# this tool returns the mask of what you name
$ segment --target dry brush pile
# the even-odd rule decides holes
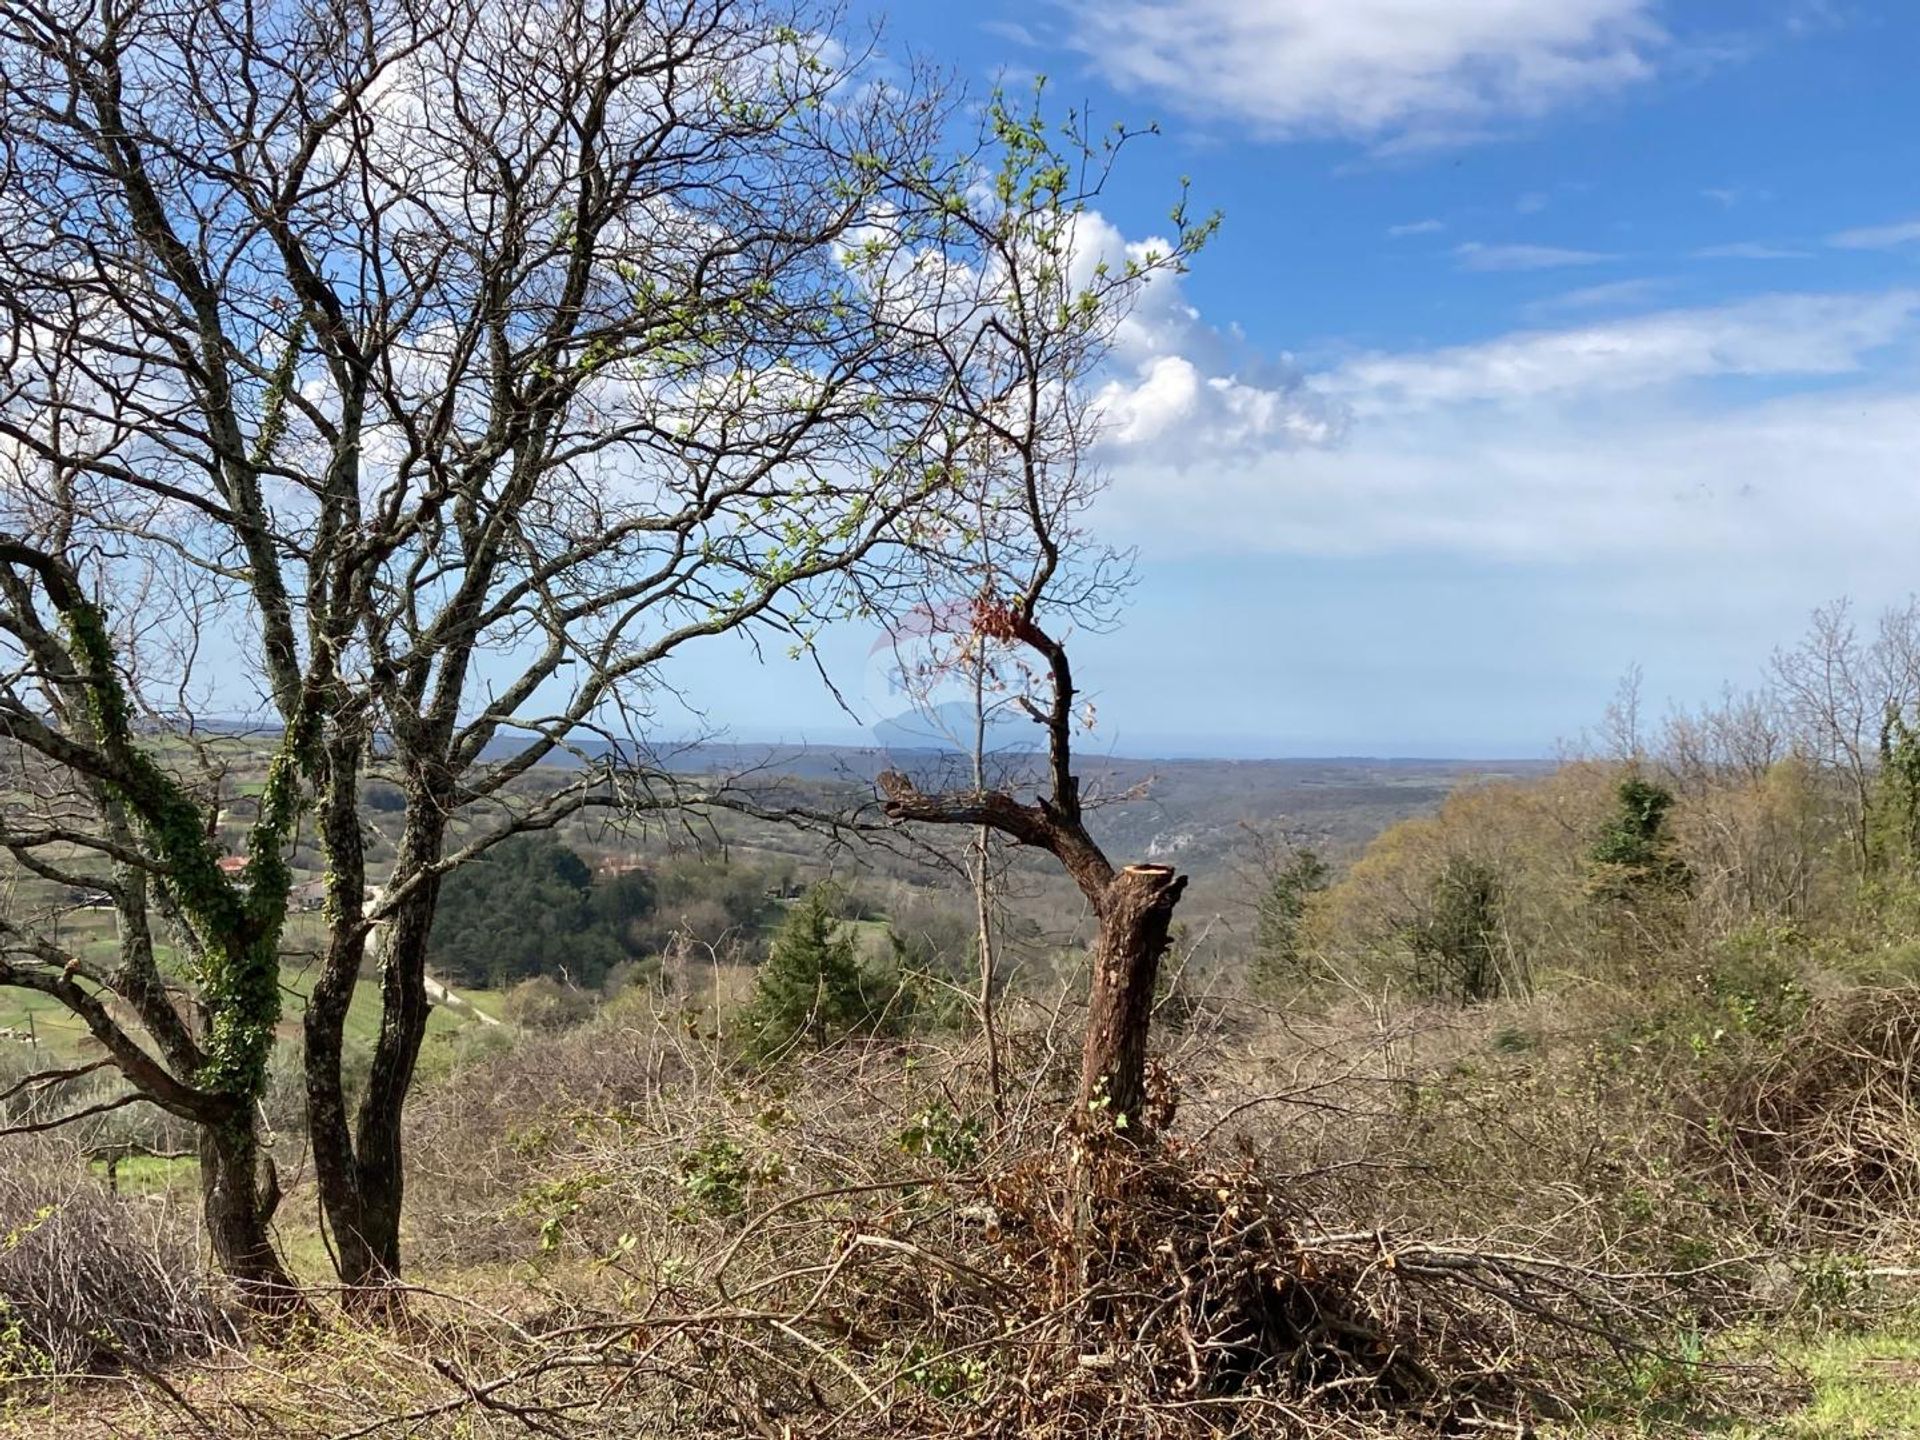
[[[1189,1035],[1157,1077],[1153,1143],[1071,1123],[1070,1025],[1040,1023],[1009,1035],[1010,1072],[1025,1077],[994,1105],[971,1047],[859,1045],[768,1072],[729,1067],[704,1042],[628,1016],[487,1063],[429,1100],[418,1120],[424,1153],[437,1157],[416,1188],[416,1236],[441,1270],[401,1331],[347,1331],[278,1357],[258,1351],[202,1374],[192,1402],[227,1434],[350,1436],[381,1434],[1076,1436],[1520,1434],[1664,1355],[1679,1321],[1741,1283],[1717,1264],[1682,1273],[1620,1267],[1503,1236],[1497,1242],[1449,1239],[1364,1204],[1365,1157],[1327,1151],[1342,1113],[1368,1138],[1397,1104],[1394,1077],[1330,1052],[1294,1069],[1284,1092],[1259,1096],[1228,1072],[1205,1076],[1230,1037]],[[1285,1134],[1301,1115],[1318,1117],[1311,1141]]]
[[[1801,1244],[1830,1243],[1863,1255],[1911,1255],[1920,1239],[1920,990],[1905,988],[1863,988],[1816,1002],[1787,1043],[1727,1079],[1707,1131],[1725,1158],[1725,1183],[1768,1212]]]
[[[10,1381],[41,1380],[51,1376],[153,1375],[168,1366],[208,1356],[238,1335],[203,1277],[194,1209],[163,1193],[117,1198],[89,1171],[84,1148],[65,1137],[13,1143],[0,1174],[0,1393]]]

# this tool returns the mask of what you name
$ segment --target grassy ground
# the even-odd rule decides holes
[[[68,1059],[78,1053],[87,1033],[82,1022],[55,999],[11,988],[0,990],[0,1027],[22,1037],[31,1036],[33,1045],[53,1058]],[[27,1046],[24,1042],[16,1040],[4,1042],[26,1051]]]
[[[120,1159],[115,1169],[118,1191],[124,1195],[157,1194],[177,1190],[190,1193],[199,1185],[198,1161],[192,1158],[175,1158],[135,1155]],[[89,1170],[105,1183],[108,1173],[108,1162],[97,1159],[89,1163]]]
[[[504,992],[495,990],[459,988],[455,993],[475,1010],[496,1021],[504,1019]]]
[[[575,1300],[626,1312],[655,1291],[654,1274],[702,1275],[715,1256],[736,1254],[743,1217],[768,1213],[775,1199],[868,1183],[887,1196],[902,1177],[947,1176],[954,1161],[902,1149],[902,1128],[973,1113],[967,1061],[946,1072],[883,1047],[825,1055],[793,1071],[758,1077],[723,1066],[707,1071],[675,1022],[655,1033],[635,1006],[569,1032],[462,1035],[464,1079],[424,1089],[414,1109],[409,1250],[425,1287],[515,1319],[554,1325]],[[1802,1337],[1762,1320],[1671,1347],[1712,1360],[1763,1361],[1787,1371],[1732,1381],[1669,1361],[1616,1377],[1610,1365],[1591,1389],[1565,1389],[1597,1407],[1585,1424],[1551,1429],[1554,1440],[1800,1440],[1920,1437],[1920,1317],[1893,1282],[1839,1298],[1795,1323],[1879,1315],[1878,1331]],[[507,1367],[494,1332],[453,1327],[428,1339],[362,1344],[346,1328],[292,1359],[263,1351],[246,1366],[184,1367],[172,1379],[217,1391],[227,1376],[246,1376],[243,1400],[274,1419],[226,1434],[336,1435],[392,1412],[449,1400],[427,1351],[466,1373],[495,1374]],[[916,1201],[886,1199],[864,1212],[837,1198],[831,1209],[744,1240],[741,1286],[780,1276],[798,1298],[775,1292],[778,1314],[809,1301],[815,1260],[839,1257],[844,1234],[891,1237],[901,1220],[919,1231],[898,1254],[957,1276],[987,1275],[988,1240],[967,1224],[946,1228]],[[288,1192],[278,1220],[280,1244],[295,1274],[321,1288],[331,1279],[308,1166],[282,1161]],[[91,1391],[114,1428],[80,1429],[81,1408],[35,1413],[11,1428],[0,1384],[0,1436],[186,1433],[187,1429],[143,1428],[117,1392]],[[796,1341],[794,1354],[836,1376],[854,1362],[883,1377],[905,1347],[950,1343],[905,1330],[875,1350],[822,1353]],[[127,1212],[156,1208],[139,1194],[168,1189],[191,1207],[192,1166],[129,1162],[121,1176]],[[1229,1107],[1247,1075],[1227,1063],[1192,1080],[1193,1133],[1206,1131],[1206,1106]],[[477,1409],[419,1435],[507,1440],[511,1425]],[[1466,1037],[1456,1016],[1429,1043],[1478,1055],[1507,1021],[1490,1014]],[[860,1271],[861,1286],[906,1285],[917,1298],[927,1281],[891,1259]],[[846,1293],[877,1306],[862,1333],[915,1322],[879,1288]],[[954,1131],[946,1137],[976,1165],[1005,1165],[973,1147],[995,1143],[992,1134]],[[623,1096],[606,1125],[580,1124],[588,1095]],[[1382,1153],[1385,1131],[1353,1139],[1356,1154]],[[1022,1370],[986,1368],[965,1383],[986,1386]],[[1491,1346],[1520,1345],[1504,1322],[1485,1331]],[[640,1422],[574,1433],[663,1433]],[[1320,1061],[1342,1074],[1354,1063],[1342,1050]],[[1475,1312],[1462,1311],[1448,1333],[1470,1334]],[[498,1040],[516,1047],[498,1055],[464,1042]],[[641,1092],[633,1077],[657,1073],[674,1077]],[[994,1305],[1022,1303],[987,1278]],[[1343,1110],[1327,1133],[1366,1122]],[[972,1346],[981,1330],[970,1321],[959,1342]],[[921,1381],[899,1381],[903,1407]],[[1036,1111],[1035,1134],[1045,1138],[1052,1124]],[[302,1428],[311,1405],[331,1408]]]
[[[1805,1407],[1772,1421],[1741,1424],[1730,1433],[1737,1440],[1896,1440],[1900,1437],[1920,1437],[1920,1329],[1904,1328],[1899,1330],[1828,1338],[1790,1352],[1786,1359],[1804,1371],[1815,1393]]]
[[[11,1031],[17,1037],[31,1036],[41,1049],[62,1060],[73,1057],[86,1037],[85,1026],[56,1000],[19,989],[0,989],[0,1031]],[[57,944],[74,949],[91,961],[111,962],[115,948],[113,915],[105,911],[70,910],[60,915],[50,934]]]
[[[1896,1314],[1869,1330],[1826,1333],[1800,1338],[1727,1337],[1719,1358],[1742,1363],[1755,1360],[1805,1396],[1784,1410],[1763,1416],[1726,1412],[1700,1413],[1687,1398],[1695,1388],[1681,1367],[1661,1364],[1650,1376],[1646,1395],[1615,1400],[1605,1405],[1605,1417],[1543,1430],[1543,1440],[1649,1440],[1659,1437],[1697,1436],[1717,1440],[1920,1440],[1920,1313]],[[1756,1402],[1768,1389],[1756,1389]]]
[[[80,1056],[89,1044],[85,1025],[55,999],[23,990],[0,987],[0,1032],[9,1031],[19,1038],[1,1042],[26,1047],[28,1035],[49,1060],[66,1061]],[[300,915],[289,922],[288,955],[282,970],[284,1035],[295,1036],[317,971],[315,956],[318,918]],[[372,1043],[380,1024],[380,1003],[377,985],[365,979],[355,989],[345,1026],[348,1042]],[[435,1006],[429,1020],[429,1036],[448,1035],[479,1021],[454,1009]],[[497,1020],[501,1017],[502,995],[487,990],[462,990],[457,993],[479,1011]],[[111,940],[103,936],[97,947],[110,954]]]
[[[350,1046],[358,1043],[371,1044],[379,1032],[381,1010],[378,982],[363,976],[352,996],[345,1025],[345,1036]],[[315,965],[294,959],[282,968],[282,983],[284,994],[283,1031],[295,1033],[317,973]],[[429,1014],[427,1037],[446,1036],[479,1022],[455,1008],[436,1005]],[[458,995],[489,1016],[499,1018],[501,998],[497,992],[460,990]]]

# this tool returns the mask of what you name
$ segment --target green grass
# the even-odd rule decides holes
[[[351,998],[343,1032],[348,1042],[371,1045],[378,1036],[381,1020],[381,1004],[378,979],[362,975]],[[283,967],[282,976],[284,995],[283,1033],[290,1034],[296,1029],[318,971],[316,962],[304,963],[298,959]],[[453,1033],[480,1022],[454,1008],[436,1005],[429,1012],[427,1031],[429,1038]],[[502,1005],[499,992],[459,990],[455,993],[472,1003],[474,1008],[498,1019]]]
[[[123,1157],[116,1167],[118,1190],[123,1195],[159,1194],[175,1190],[196,1190],[199,1183],[199,1162],[192,1158],[173,1159],[140,1155]],[[108,1172],[107,1161],[97,1159],[89,1162],[89,1170],[105,1183]]]
[[[315,1285],[331,1285],[337,1280],[327,1239],[312,1218],[318,1203],[309,1196],[301,1195],[300,1200],[310,1202],[296,1207],[284,1207],[277,1229],[277,1237],[283,1261],[299,1282]]]
[[[42,1059],[64,1063],[97,1052],[90,1044],[85,1025],[55,999],[19,988],[0,988],[0,1029],[36,1037]],[[318,956],[324,942],[323,921],[315,914],[289,916],[281,977],[283,992],[282,1037],[296,1038],[308,995],[318,973]],[[111,915],[79,912],[62,919],[64,943],[77,944],[90,959],[110,962],[114,949]],[[347,1041],[370,1045],[378,1035],[381,1013],[378,981],[365,977],[355,987],[345,1026]],[[447,1035],[479,1022],[455,1009],[437,1006],[429,1014],[428,1035]],[[478,1011],[499,1020],[503,997],[496,991],[463,989],[457,993]],[[31,1058],[29,1045],[15,1041],[0,1041]]]
[[[1814,1394],[1804,1407],[1772,1421],[1750,1423],[1729,1433],[1739,1440],[1897,1440],[1901,1437],[1920,1437],[1920,1332],[1907,1330],[1832,1337],[1812,1343],[1787,1355],[1788,1360],[1805,1373]]]
[[[24,990],[0,988],[0,1027],[24,1036],[31,1035],[43,1055],[50,1059],[67,1060],[77,1055],[87,1037],[85,1025],[55,999]],[[5,1041],[14,1052],[30,1058],[34,1052],[28,1045],[17,1041]]]
[[[22,989],[0,987],[0,1028],[35,1037],[42,1052],[50,1058],[69,1061],[82,1053],[89,1035],[83,1023],[53,998]],[[50,928],[50,938],[64,949],[100,966],[111,967],[117,960],[115,917],[108,911],[68,910]],[[172,957],[171,947],[156,945],[156,955],[164,966]]]
[[[1624,1395],[1604,1406],[1605,1415],[1568,1428],[1548,1427],[1542,1434],[1557,1440],[1653,1440],[1657,1437],[1714,1437],[1718,1440],[1920,1440],[1920,1314],[1874,1331],[1783,1340],[1769,1349],[1762,1337],[1727,1335],[1713,1346],[1722,1358],[1742,1362],[1758,1359],[1756,1344],[1785,1380],[1804,1382],[1796,1388],[1807,1398],[1779,1414],[1756,1416],[1721,1411],[1702,1413],[1687,1399],[1689,1388],[1680,1370],[1666,1367],[1652,1373],[1647,1392],[1631,1398]]]
[[[467,1002],[476,1011],[496,1021],[504,1019],[505,1004],[505,992],[498,990],[451,987],[459,998]]]
[[[890,938],[891,926],[889,921],[882,919],[857,919],[846,923],[848,929],[853,933],[858,952],[868,960],[883,961],[890,959],[893,953]]]

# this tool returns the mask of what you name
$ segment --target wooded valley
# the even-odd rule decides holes
[[[1365,1437],[1474,1435],[1810,1437],[1920,1434],[1920,605],[1824,608],[1718,703],[1643,703],[1638,672],[1553,760],[1140,760],[1105,743],[1104,684],[1170,661],[1127,629],[1147,551],[1102,538],[1112,458],[1156,396],[1214,397],[1251,434],[1290,385],[1136,363],[1221,221],[1169,185],[1152,239],[1123,243],[1101,215],[1152,134],[1004,79],[984,89],[811,0],[492,0],[0,1],[0,1433],[7,1436]],[[747,675],[754,723],[797,674],[868,728],[870,745],[747,744],[701,707],[705,664]],[[1241,621],[1250,653],[1338,615],[1321,611]],[[846,680],[846,635],[868,646],[869,694]]]

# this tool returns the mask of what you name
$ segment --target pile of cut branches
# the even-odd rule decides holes
[[[634,1166],[704,1241],[666,1264],[629,1251],[609,1260],[634,1276],[628,1305],[608,1306],[604,1290],[558,1295],[540,1323],[501,1329],[495,1346],[435,1366],[447,1392],[392,1420],[415,1427],[447,1416],[580,1433],[920,1436],[1171,1436],[1527,1433],[1538,1418],[1569,1414],[1608,1367],[1623,1373],[1657,1358],[1688,1310],[1733,1281],[1712,1266],[1691,1274],[1620,1273],[1546,1254],[1425,1240],[1341,1220],[1334,1201],[1281,1181],[1250,1154],[1169,1134],[1154,1143],[1038,1119],[1005,1127],[962,1167],[895,1161],[850,1174],[856,1160],[817,1133],[790,1136],[783,1172],[793,1183],[830,1164],[835,1184],[783,1186],[784,1198],[710,1223],[685,1210],[685,1179],[653,1164]],[[619,1207],[637,1229],[636,1191]],[[1704,1393],[1715,1376],[1693,1366]]]

